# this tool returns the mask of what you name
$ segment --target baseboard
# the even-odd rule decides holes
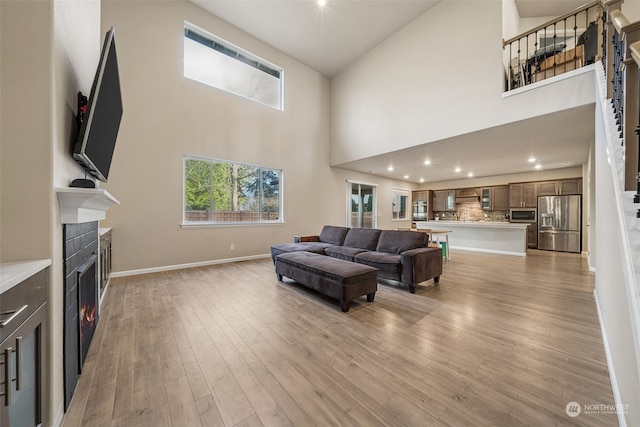
[[[111,278],[123,277],[154,273],[174,270],[192,268],[220,264],[251,260],[267,258],[271,258],[271,254],[261,254],[245,257],[239,257],[190,263],[181,264],[148,268],[142,269],[113,272],[111,274]]]
[[[601,308],[600,308],[597,290],[594,289],[594,295],[597,311],[604,347],[605,353],[614,400],[616,407],[622,407],[622,401],[617,380],[617,378],[613,364],[611,353],[603,320]],[[621,427],[625,427],[627,426],[624,414],[619,411],[617,414],[618,420],[618,425]]]
[[[64,412],[64,403],[60,404],[62,405],[59,405],[58,409],[55,414],[55,416],[51,424],[51,427],[61,427],[64,417],[65,413]]]
[[[523,257],[527,255],[526,253],[518,252],[506,251],[489,249],[481,248],[469,247],[455,246],[451,246],[451,249],[458,250],[476,252],[490,253],[495,254],[515,256],[521,256]]]

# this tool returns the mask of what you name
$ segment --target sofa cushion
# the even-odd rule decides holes
[[[301,243],[287,243],[272,245],[271,248],[271,256],[273,261],[275,262],[275,258],[279,255],[285,253],[298,252],[300,251],[311,252],[319,254],[324,254],[325,249],[333,245],[329,243],[315,242],[303,242]]]
[[[380,235],[376,251],[381,252],[387,252],[393,254],[399,254],[405,251],[418,248],[425,247],[427,242],[427,234],[422,232],[399,230],[383,230]]]
[[[349,229],[348,227],[344,227],[325,225],[319,235],[319,242],[329,243],[335,245],[343,245],[345,237]]]
[[[366,251],[367,250],[355,247],[345,246],[337,246],[333,245],[325,248],[324,253],[331,257],[340,259],[348,261],[354,261],[354,257],[358,254]]]
[[[401,281],[401,255],[393,254],[386,252],[366,251],[356,255],[354,260],[358,263],[374,267],[378,269],[378,277]]]
[[[373,251],[376,250],[380,234],[381,234],[382,230],[365,228],[350,228],[344,240],[343,246],[347,246],[357,248]]]

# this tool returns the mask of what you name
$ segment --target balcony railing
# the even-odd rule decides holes
[[[612,103],[619,136],[625,145],[625,171],[624,182],[626,191],[636,191],[633,202],[640,203],[640,77],[638,64],[640,64],[640,22],[630,23],[622,13],[620,0],[596,0],[559,17],[503,42],[504,63],[506,72],[505,91],[516,89],[600,61],[604,64],[607,81],[607,97]],[[635,215],[640,219],[640,208]]]
[[[603,8],[596,0],[558,18],[538,26],[527,32],[503,42],[503,51],[506,71],[505,86],[506,91],[525,86],[593,63],[601,59],[603,55]]]
[[[619,3],[607,2],[616,6],[609,14],[608,31],[612,32],[611,45],[612,59],[607,60],[613,64],[606,70],[612,74],[610,92],[611,97],[624,148],[625,165],[624,182],[626,191],[636,191],[633,199],[635,203],[640,203],[640,109],[638,104],[640,99],[640,77],[639,73],[640,55],[640,22],[630,23],[621,12]],[[636,210],[636,218],[640,218],[640,209]]]

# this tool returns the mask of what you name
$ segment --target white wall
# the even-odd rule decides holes
[[[633,23],[640,20],[640,0],[625,0],[622,4],[621,8],[623,13],[628,20]]]
[[[476,1],[444,0],[356,61],[332,80],[331,91],[331,164],[336,165],[380,154],[468,133],[549,113],[550,105],[557,111],[593,103],[593,75],[589,73],[512,96],[503,97],[504,69],[502,62],[502,0]]]
[[[1,16],[0,37],[0,58],[2,62],[0,109],[1,125],[0,188],[2,200],[0,208],[0,261],[5,262],[44,258],[50,258],[50,204],[53,194],[50,187],[52,173],[51,150],[51,74],[43,71],[51,69],[51,36],[53,32],[52,2],[4,2],[0,3]]]
[[[55,186],[67,186],[70,180],[82,175],[82,169],[72,159],[69,146],[75,134],[72,126],[76,111],[75,99],[78,90],[89,91],[99,56],[99,1],[81,1],[31,2],[0,2],[1,25],[0,30],[2,71],[1,76],[2,95],[0,116],[2,120],[1,133],[0,197],[2,201],[0,209],[0,262],[46,258],[53,259],[49,269],[48,300],[48,348],[46,352],[48,371],[44,425],[59,425],[63,415],[63,380],[62,369],[63,315],[62,225]]]
[[[53,174],[49,181],[53,183],[53,187],[67,187],[72,179],[84,177],[84,169],[74,161],[70,153],[77,134],[75,119],[77,111],[77,92],[81,91],[88,96],[97,68],[103,37],[100,33],[100,2],[91,0],[53,2],[53,13],[54,31],[52,51],[53,55],[53,85],[51,107],[52,126],[51,143]],[[54,194],[51,208],[51,250],[53,261],[51,273],[52,290],[49,295],[50,325],[50,366],[49,397],[51,405],[51,417],[52,425],[56,425],[63,415],[64,408],[63,347],[64,292],[63,269],[63,241],[59,202]]]
[[[11,2],[1,1],[0,6],[0,61],[2,65],[1,79],[0,116],[2,123],[0,130],[0,262],[6,262],[53,258],[53,207],[56,200],[52,185],[53,166],[52,153],[52,67],[51,43],[53,31],[52,2]],[[57,381],[61,357],[55,337],[62,320],[62,312],[57,310],[56,298],[61,292],[62,274],[55,278],[56,260],[49,270],[48,298],[49,304],[47,332],[51,349],[46,352],[50,387],[45,391],[49,405],[44,408],[44,421],[46,426],[52,421],[51,410],[56,406],[54,388],[58,385],[61,393],[61,383]]]
[[[516,4],[514,0],[502,0],[502,36],[504,40],[510,39],[510,38],[520,34],[519,21],[520,19]]]
[[[621,217],[622,207],[618,202],[619,198],[616,194],[619,184],[613,160],[614,148],[608,145],[607,132],[601,109],[609,108],[607,100],[598,100],[596,111],[595,167],[597,172],[595,182],[595,217],[592,222],[596,224],[595,237],[596,286],[595,293],[603,336],[616,403],[628,406],[628,413],[623,415],[627,426],[640,426],[640,356],[637,343],[639,320],[634,316],[630,302],[637,299],[630,270],[632,264],[628,252],[624,251],[623,241],[627,236],[621,232]]]
[[[391,222],[391,181],[361,175],[329,167],[329,79],[188,2],[136,2],[104,1],[102,5],[102,30],[114,26],[116,33],[123,98],[124,113],[108,183],[103,186],[122,203],[111,209],[104,224],[113,227],[113,268],[116,273],[267,254],[271,244],[291,241],[293,235],[301,233],[319,233],[323,224],[344,225],[346,216],[346,178],[380,183],[380,197],[389,201],[380,205],[380,227],[402,226]],[[280,225],[224,226],[182,228],[182,157],[185,153],[282,169],[284,174],[285,223]],[[185,78],[182,71],[183,25],[186,20],[284,68],[285,94],[285,112],[276,110]]]

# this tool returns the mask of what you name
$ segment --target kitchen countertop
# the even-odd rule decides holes
[[[502,254],[510,255],[525,256],[527,251],[527,231],[528,223],[515,223],[495,221],[434,221],[416,221],[417,230],[450,231],[447,236],[451,248],[455,249]]]
[[[434,220],[430,221],[415,221],[417,229],[428,229],[432,227],[436,227],[440,228],[445,226],[458,227],[472,227],[495,228],[527,228],[530,223],[517,223],[494,221],[455,221],[441,220],[437,221]]]
[[[52,261],[51,259],[41,259],[43,260],[38,260],[19,262],[0,263],[0,294],[8,290],[51,265]]]

